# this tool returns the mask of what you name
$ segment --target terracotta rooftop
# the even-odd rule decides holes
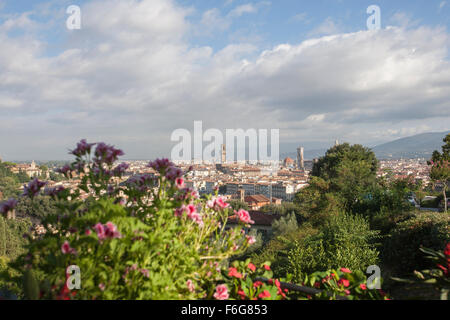
[[[245,196],[245,202],[267,202],[271,200],[265,196],[261,194],[255,194],[257,195],[253,195]]]

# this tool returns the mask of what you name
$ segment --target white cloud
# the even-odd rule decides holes
[[[203,120],[204,128],[280,128],[282,141],[295,142],[304,140],[325,141],[336,138],[362,143],[427,130],[438,131],[447,129],[450,122],[450,65],[446,59],[449,36],[445,30],[422,27],[411,29],[393,27],[377,31],[364,31],[334,35],[308,40],[298,44],[282,44],[261,52],[253,44],[231,44],[218,52],[207,46],[195,47],[187,43],[186,36],[194,27],[186,18],[191,12],[171,1],[155,0],[142,2],[127,0],[105,7],[105,1],[94,1],[82,8],[85,19],[82,30],[70,33],[69,47],[57,56],[43,57],[43,43],[27,36],[20,38],[8,36],[3,24],[0,28],[0,108],[1,113],[0,142],[2,157],[7,159],[36,158],[62,158],[77,139],[103,140],[123,147],[131,159],[168,155],[171,147],[170,132],[177,128],[192,129],[193,120]]]
[[[243,14],[254,13],[258,11],[257,7],[250,3],[248,4],[241,5],[233,9],[233,10],[229,12],[228,16],[231,17],[239,17],[243,15]]]
[[[320,36],[336,34],[340,32],[340,28],[336,22],[330,17],[328,17],[319,25],[309,32],[308,36]]]

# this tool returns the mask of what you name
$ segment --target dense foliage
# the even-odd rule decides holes
[[[429,267],[429,263],[424,257],[419,248],[424,247],[439,250],[450,240],[450,216],[445,213],[418,213],[415,217],[400,223],[394,228],[385,243],[383,253],[383,259],[390,268],[400,275],[404,275],[413,271]]]
[[[301,241],[296,241],[293,248],[288,252],[288,260],[287,271],[294,276],[294,280],[299,281],[303,279],[304,275],[315,271],[325,271],[331,268],[347,267],[353,270],[365,271],[368,266],[377,264],[378,260],[378,252],[373,244],[377,234],[375,231],[371,231],[368,223],[363,217],[342,213],[332,217],[324,226],[319,234],[307,238]]]

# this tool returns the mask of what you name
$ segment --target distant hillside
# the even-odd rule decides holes
[[[375,146],[371,148],[375,153],[378,159],[417,158],[430,158],[433,151],[437,150],[441,151],[441,147],[443,144],[443,139],[450,131],[447,132],[425,133],[403,138]],[[305,148],[304,153],[305,159],[309,159],[318,158],[322,156],[326,153],[327,149],[311,149]],[[280,156],[281,160],[288,156],[296,160],[296,152],[281,152]],[[290,150],[295,149],[291,146]]]
[[[425,133],[403,138],[379,145],[372,148],[378,159],[405,158],[429,158],[434,150],[438,150],[440,151],[443,144],[443,139],[450,131],[445,132],[431,133]]]

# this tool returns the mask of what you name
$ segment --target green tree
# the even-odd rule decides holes
[[[351,145],[345,143],[331,148],[326,152],[325,156],[321,158],[314,164],[311,175],[322,179],[328,184],[327,189],[332,193],[336,194],[344,210],[353,212],[355,206],[367,193],[368,189],[376,183],[376,175],[378,166],[378,162],[373,152],[369,149],[357,144]]]
[[[430,165],[431,163],[430,176],[434,183],[439,182],[442,184],[442,191],[444,202],[444,211],[447,212],[447,193],[448,185],[450,182],[450,133],[443,139],[444,144],[442,147],[442,153],[436,150],[433,152],[431,160],[429,163]]]

